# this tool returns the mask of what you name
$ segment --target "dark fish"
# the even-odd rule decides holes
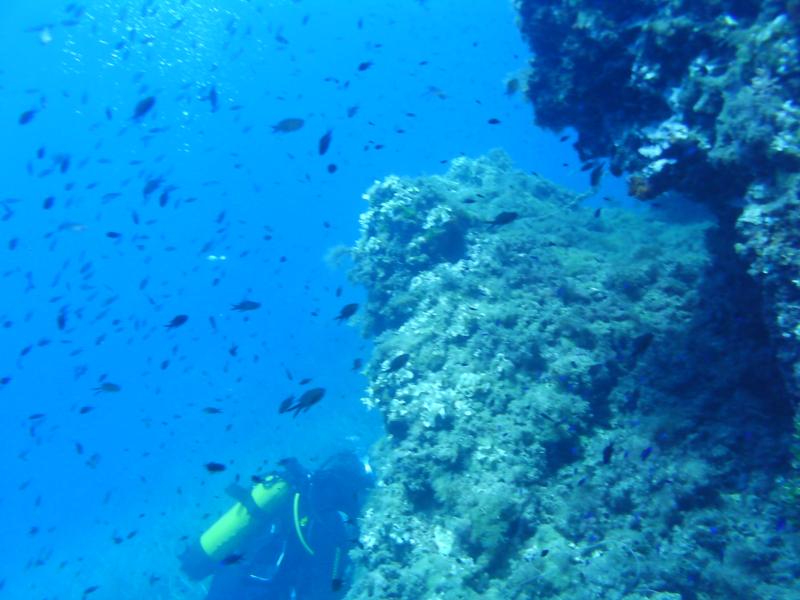
[[[609,443],[603,450],[602,455],[603,464],[610,464],[614,450],[613,443]]]
[[[295,396],[292,394],[283,400],[279,406],[279,414],[284,413],[291,409],[291,406],[294,400]]]
[[[640,357],[649,347],[654,339],[654,334],[649,332],[634,338],[632,345],[632,357],[634,360]]]
[[[205,464],[206,470],[211,473],[215,473],[222,472],[226,470],[226,466],[224,464],[216,462],[209,462]]]
[[[121,391],[121,387],[117,384],[110,382],[104,382],[97,387],[93,388],[93,390],[96,394],[99,393],[116,393]]]
[[[359,307],[358,303],[350,303],[341,308],[339,315],[333,319],[342,322],[348,319],[356,313]]]
[[[257,302],[249,300],[244,300],[234,305],[230,308],[232,310],[244,312],[245,311],[251,311],[260,308],[261,304]]]
[[[367,61],[360,63],[358,66],[358,71],[364,71],[370,68],[373,64],[371,61]]]
[[[87,406],[82,406],[79,410],[79,414],[83,415],[88,413],[92,411],[94,407],[90,406],[86,405]]]
[[[272,126],[272,133],[285,133],[297,131],[303,127],[305,122],[302,118],[285,118]]]
[[[181,326],[187,322],[189,316],[181,314],[174,317],[170,322],[165,325],[165,328],[171,329],[172,328],[176,328]]]
[[[652,452],[653,448],[651,447],[646,447],[641,453],[640,457],[642,461],[644,461],[649,457]]]
[[[775,531],[779,533],[783,531],[787,528],[788,522],[785,516],[781,516],[776,520],[775,527]]]
[[[604,168],[604,164],[600,164],[591,171],[590,178],[590,183],[593,188],[599,185],[603,174]]]
[[[356,357],[353,361],[352,369],[353,371],[357,371],[361,369],[362,365],[363,364],[361,359]]]
[[[210,90],[207,98],[210,103],[212,112],[216,112],[218,109],[219,99],[217,91],[215,86],[212,86]]]
[[[343,580],[338,577],[336,577],[331,580],[331,591],[336,592],[340,590],[341,590],[343,584]]]
[[[83,594],[83,598],[85,598],[90,594],[98,590],[100,586],[98,585],[93,585],[84,589]]]
[[[327,165],[327,172],[330,174],[334,174],[338,169],[337,165],[333,163]]]
[[[163,182],[162,178],[158,177],[158,178],[151,179],[147,181],[143,189],[143,195],[148,196],[159,188]]]
[[[328,130],[320,139],[318,145],[318,151],[320,155],[324,155],[329,148],[331,142],[332,134],[332,130]]]
[[[346,113],[348,118],[353,118],[351,117],[355,116],[359,109],[360,108],[356,105],[355,105],[348,108]]]
[[[491,118],[487,120],[488,124],[493,125],[500,124],[501,122],[499,119],[495,118]]]
[[[118,232],[110,231],[106,232],[106,237],[114,239],[116,238],[120,238],[122,234]]]
[[[410,357],[408,353],[402,353],[393,358],[390,362],[387,368],[387,372],[394,372],[405,366],[407,364]]]
[[[203,408],[203,412],[206,414],[221,414],[222,412],[223,411],[219,408],[211,406]]]
[[[133,112],[132,119],[136,120],[140,119],[146,115],[153,107],[155,105],[156,99],[154,96],[149,96],[139,101],[136,105]]]
[[[24,112],[19,116],[18,121],[19,124],[22,125],[28,124],[33,119],[37,112],[35,109],[31,109]]]
[[[495,216],[493,220],[489,222],[490,225],[495,226],[499,226],[508,224],[516,220],[519,216],[518,212],[508,211],[504,211]]]
[[[311,382],[312,380],[312,378],[304,378],[299,381],[299,385],[305,385]]]
[[[220,560],[220,564],[225,566],[232,565],[238,563],[242,561],[245,555],[238,553],[233,553]]]
[[[297,417],[301,412],[305,412],[322,399],[325,393],[325,388],[313,388],[303,393],[299,398],[296,404],[288,408],[282,412],[294,411],[294,417]]]
[[[520,86],[518,78],[510,78],[506,83],[505,90],[505,94],[509,96],[514,95],[518,91]]]

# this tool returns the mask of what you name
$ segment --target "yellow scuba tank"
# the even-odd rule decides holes
[[[192,579],[201,579],[211,574],[220,562],[229,557],[246,542],[250,535],[257,533],[267,517],[273,514],[283,506],[287,506],[291,488],[286,481],[275,475],[270,475],[253,487],[248,496],[235,504],[200,536],[180,557],[182,569]]]

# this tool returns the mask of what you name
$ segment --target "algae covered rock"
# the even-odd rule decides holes
[[[761,287],[764,316],[790,392],[800,399],[800,316],[798,312],[800,265],[795,249],[800,247],[796,180],[800,167],[800,6],[796,0],[643,0],[608,2],[592,0],[517,0],[520,27],[533,51],[527,89],[539,124],[556,130],[572,127],[579,133],[575,146],[584,161],[608,158],[613,173],[628,175],[630,195],[648,201],[666,192],[679,191],[711,207],[723,219],[733,223],[725,244],[738,250],[752,276]]]
[[[353,279],[367,287],[364,330],[375,337],[375,351],[365,371],[370,381],[364,402],[383,414],[388,436],[374,452],[379,482],[362,518],[355,582],[347,598],[571,598],[643,598],[656,589],[664,598],[683,597],[689,579],[710,597],[757,598],[780,569],[775,556],[753,566],[746,578],[720,560],[718,542],[738,544],[744,523],[766,535],[778,506],[768,478],[789,465],[787,408],[769,405],[780,396],[771,355],[762,349],[766,335],[757,316],[738,312],[741,300],[759,301],[735,269],[717,269],[709,251],[720,234],[709,216],[681,222],[607,206],[601,212],[582,206],[580,198],[535,176],[517,172],[503,153],[495,152],[482,159],[457,158],[446,175],[412,179],[391,177],[371,187],[354,254]],[[782,538],[771,540],[788,556],[797,556],[797,548]],[[719,536],[703,537],[713,527]]]

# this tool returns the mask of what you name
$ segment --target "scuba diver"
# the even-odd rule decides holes
[[[180,557],[182,569],[191,579],[198,580],[213,575],[205,600],[329,600],[343,596],[347,588],[348,551],[357,540],[355,518],[372,483],[371,467],[350,453],[342,453],[333,456],[314,472],[307,471],[293,458],[280,461],[282,471],[259,479],[250,491],[235,485],[227,490],[238,502],[200,536]]]

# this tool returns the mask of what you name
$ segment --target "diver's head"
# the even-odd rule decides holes
[[[342,452],[332,456],[317,470],[311,476],[310,482],[315,504],[322,509],[340,510],[350,515],[358,513],[366,492],[374,484],[374,477],[368,463],[351,452]]]

